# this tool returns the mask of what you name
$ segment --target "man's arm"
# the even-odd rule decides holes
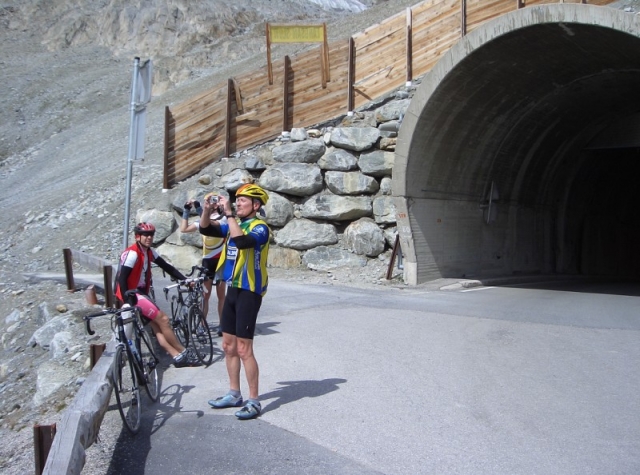
[[[211,204],[206,200],[204,204],[203,212],[202,213],[199,224],[199,230],[201,234],[205,236],[220,237],[224,237],[227,235],[223,233],[219,221],[212,221],[210,217],[213,210]],[[220,197],[220,201],[222,201],[224,197]]]
[[[155,258],[154,262],[176,280],[184,280],[187,278],[173,266],[164,260],[162,257],[159,256]]]

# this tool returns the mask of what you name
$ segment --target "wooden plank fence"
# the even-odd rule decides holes
[[[412,79],[424,75],[460,38],[489,20],[518,9],[536,5],[558,3],[578,3],[604,6],[615,0],[425,0],[345,40],[328,43],[329,80],[323,88],[318,48],[314,48],[290,58],[286,57],[272,63],[273,83],[269,84],[267,66],[234,78],[174,107],[166,107],[165,125],[164,188],[168,189],[221,158],[272,139],[295,127],[307,127],[338,117],[396,89]]]

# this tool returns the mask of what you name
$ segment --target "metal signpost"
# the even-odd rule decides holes
[[[125,196],[125,208],[123,238],[123,250],[128,247],[129,218],[130,212],[131,188],[133,161],[137,159],[141,160],[144,159],[144,144],[146,120],[146,105],[151,101],[152,62],[150,59],[141,63],[139,57],[134,58],[134,65],[132,81],[130,111],[131,109],[131,121],[127,165],[127,174]]]

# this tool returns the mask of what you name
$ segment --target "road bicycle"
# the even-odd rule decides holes
[[[91,319],[111,314],[111,326],[117,343],[112,368],[112,380],[119,412],[125,426],[131,434],[136,434],[140,428],[142,404],[140,387],[144,387],[149,398],[152,402],[156,402],[159,395],[160,387],[157,370],[159,360],[154,352],[150,337],[144,327],[143,318],[138,307],[136,305],[135,290],[125,291],[125,298],[130,303],[119,309],[106,308],[100,312],[83,317],[87,333],[92,336],[95,332],[91,328]]]
[[[197,269],[198,277],[189,278],[172,285],[163,288],[165,298],[169,301],[169,291],[175,288],[177,292],[171,297],[171,322],[177,336],[183,346],[192,348],[200,361],[206,365],[210,365],[213,357],[213,342],[210,328],[203,312],[204,301],[206,289],[203,284],[207,278],[205,268],[198,266],[193,266],[191,272],[186,276],[191,276]]]

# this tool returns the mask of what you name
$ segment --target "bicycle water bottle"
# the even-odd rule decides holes
[[[128,344],[135,359],[140,359],[136,346],[132,340],[130,339],[128,339]]]

